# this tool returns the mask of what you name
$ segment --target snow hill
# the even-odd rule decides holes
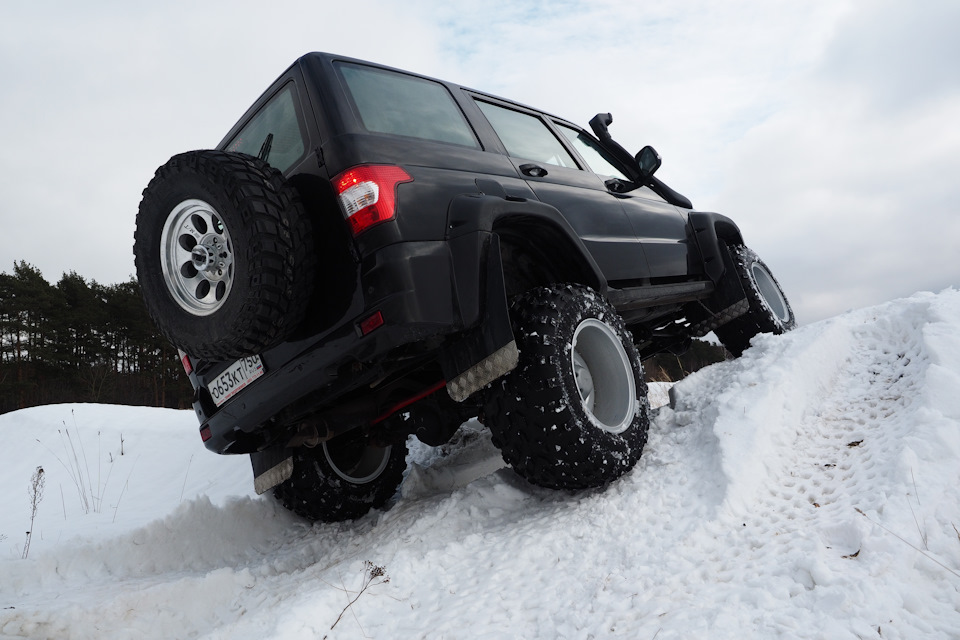
[[[192,412],[95,405],[54,405],[0,415],[0,636],[40,638],[450,638],[625,638],[641,640],[751,638],[882,639],[960,638],[960,291],[947,289],[856,311],[777,337],[760,337],[742,358],[704,369],[674,386],[674,405],[660,408],[652,422],[649,442],[637,469],[606,489],[572,495],[533,488],[503,467],[484,429],[469,421],[451,444],[433,449],[412,442],[408,478],[390,507],[353,523],[309,526],[267,499],[254,497],[247,459],[218,457],[203,450]],[[45,490],[37,509],[28,557],[22,557],[30,522],[30,480],[39,465],[45,470]]]

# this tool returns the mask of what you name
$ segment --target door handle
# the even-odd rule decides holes
[[[533,163],[527,163],[519,166],[520,171],[527,176],[536,177],[543,177],[549,173],[545,168]]]

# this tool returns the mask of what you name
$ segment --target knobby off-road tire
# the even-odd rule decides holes
[[[407,448],[405,442],[382,447],[372,444],[365,435],[357,431],[348,433],[311,448],[298,448],[294,456],[293,476],[274,488],[274,495],[286,508],[309,520],[331,522],[356,519],[373,509],[382,507],[395,493],[401,483],[406,464]]]
[[[796,320],[791,307],[781,287],[766,264],[748,246],[736,245],[729,248],[736,268],[736,275],[740,280],[746,293],[749,306],[749,312],[715,329],[715,333],[723,345],[735,356],[740,356],[749,347],[751,339],[759,333],[781,334],[796,328]]]
[[[485,408],[485,420],[504,459],[518,474],[537,486],[576,490],[603,486],[623,475],[637,463],[645,444],[649,425],[647,392],[638,353],[618,314],[597,292],[579,285],[556,285],[527,291],[514,302],[511,313],[520,353],[518,367],[490,387]]]
[[[144,192],[137,218],[134,248],[137,273],[148,312],[163,333],[172,343],[194,357],[212,360],[226,360],[259,353],[279,343],[303,320],[313,285],[315,257],[309,221],[298,195],[277,170],[250,155],[208,150],[179,154],[160,167]]]

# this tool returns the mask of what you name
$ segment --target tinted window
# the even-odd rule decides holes
[[[360,65],[341,63],[337,66],[345,82],[363,126],[369,131],[419,138],[478,148],[475,137],[460,110],[445,87],[438,83],[408,75]]]
[[[575,162],[559,141],[540,119],[534,116],[516,111],[478,100],[477,103],[491,124],[510,156],[566,167],[576,168]]]
[[[630,181],[615,165],[613,158],[591,138],[582,132],[566,126],[557,124],[560,129],[593,172],[602,176],[616,178],[626,181]]]
[[[261,109],[239,133],[229,145],[227,150],[245,153],[258,157],[263,153],[267,162],[282,172],[286,171],[304,155],[305,143],[300,124],[293,83],[289,83]]]

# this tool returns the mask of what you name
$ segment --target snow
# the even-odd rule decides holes
[[[938,293],[923,293],[800,328],[782,337],[761,336],[742,358],[706,368],[674,386],[675,403],[656,410],[647,447],[636,469],[604,490],[572,494],[533,488],[504,467],[484,428],[471,420],[449,444],[434,449],[411,440],[407,479],[390,507],[351,523],[308,525],[254,492],[247,458],[214,456],[203,449],[192,412],[96,405],[47,405],[0,416],[0,539],[0,638],[613,638],[646,639],[734,638],[903,639],[960,637],[960,291]],[[41,464],[46,478],[27,559],[21,558],[30,520],[30,478]],[[656,385],[654,406],[666,403],[664,385]],[[371,576],[370,566],[382,566],[385,576]]]

